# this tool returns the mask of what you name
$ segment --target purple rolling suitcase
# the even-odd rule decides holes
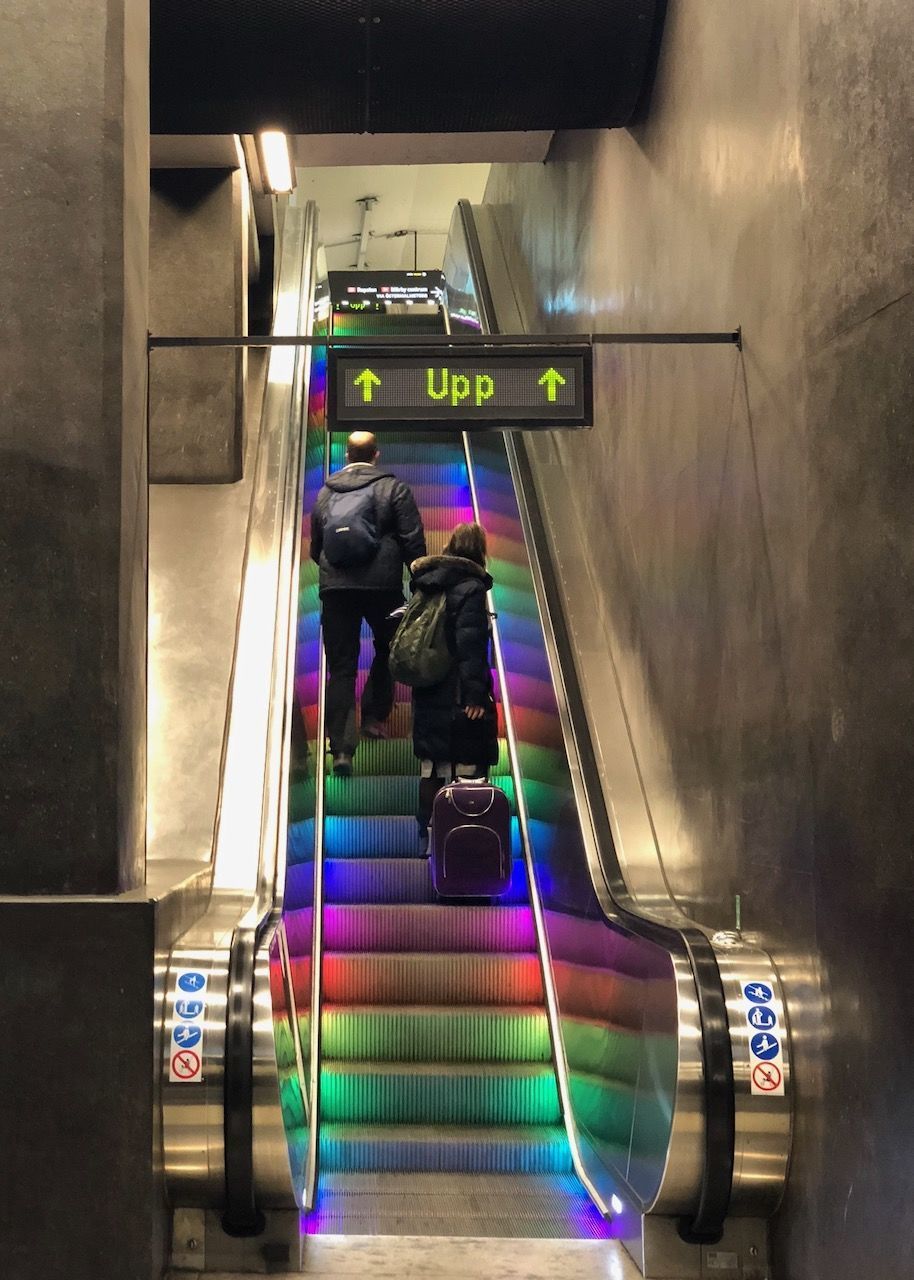
[[[512,861],[509,801],[503,790],[484,782],[465,781],[448,784],[436,795],[432,814],[430,847],[432,880],[435,892],[446,897],[480,896],[499,896],[507,891],[511,883]]]

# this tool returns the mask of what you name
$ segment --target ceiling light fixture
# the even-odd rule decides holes
[[[273,194],[281,194],[291,192],[295,185],[294,171],[292,165],[288,138],[284,132],[277,130],[269,130],[258,134],[258,145],[266,189]]]

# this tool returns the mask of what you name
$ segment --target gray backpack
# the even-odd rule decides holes
[[[417,591],[411,598],[392,642],[389,658],[390,672],[395,680],[413,688],[423,688],[439,684],[448,674],[455,663],[448,646],[445,628],[446,614],[446,593],[442,591],[431,593]]]

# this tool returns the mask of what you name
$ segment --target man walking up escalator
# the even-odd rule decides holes
[[[396,624],[388,616],[403,603],[403,568],[427,553],[423,523],[410,488],[378,466],[380,454],[373,434],[357,431],[347,438],[346,466],[330,477],[320,492],[311,515],[311,556],[319,565],[322,631],[329,675],[325,716],[335,775],[350,776],[357,743],[355,691],[362,620],[366,620],[373,634],[374,657],[361,701],[361,732],[363,737],[384,737],[394,695],[388,662],[390,644]]]

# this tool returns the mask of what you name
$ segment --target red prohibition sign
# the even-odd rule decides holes
[[[201,1065],[200,1057],[192,1050],[178,1050],[172,1058],[172,1072],[181,1079],[190,1079],[199,1072]]]
[[[762,1062],[753,1067],[752,1078],[754,1085],[763,1092],[771,1092],[777,1089],[781,1084],[782,1076],[780,1068],[773,1064]]]

